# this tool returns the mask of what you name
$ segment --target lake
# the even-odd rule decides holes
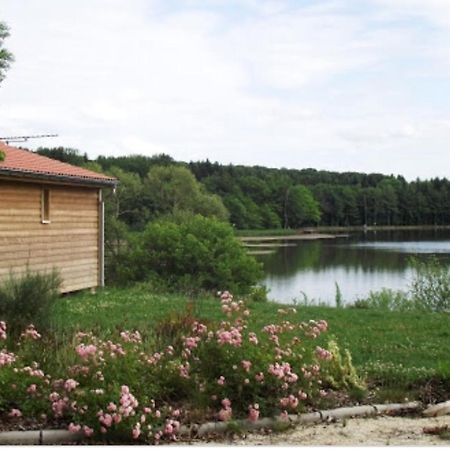
[[[434,255],[445,264],[450,264],[450,230],[396,230],[394,231],[382,231],[352,232],[348,237],[325,240],[283,242],[289,246],[277,248],[271,255],[258,255],[257,259],[263,263],[265,272],[263,283],[270,289],[269,298],[282,303],[291,303],[295,300],[304,300],[304,294],[309,300],[335,305],[336,283],[338,283],[345,303],[352,303],[358,298],[366,297],[370,291],[379,290],[384,287],[396,290],[406,290],[413,276],[410,258],[426,259]]]

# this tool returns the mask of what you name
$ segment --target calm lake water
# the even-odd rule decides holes
[[[406,290],[411,281],[413,273],[409,259],[414,256],[422,260],[434,255],[444,263],[450,265],[450,230],[415,230],[413,231],[382,231],[354,232],[347,238],[339,238],[331,240],[299,241],[285,241],[292,246],[278,248],[274,254],[257,256],[258,261],[263,262],[266,276],[263,282],[270,290],[269,298],[286,304],[304,298],[303,293],[311,300],[335,305],[336,282],[339,286],[345,303],[351,303],[358,298],[365,297],[371,291],[385,288]]]

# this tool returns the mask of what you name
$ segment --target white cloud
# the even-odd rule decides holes
[[[424,149],[432,148],[445,161],[449,131],[443,123],[450,120],[450,109],[417,99],[407,86],[408,81],[419,74],[427,82],[443,67],[450,37],[442,21],[437,21],[437,16],[444,13],[445,5],[437,0],[430,0],[431,7],[418,0],[366,0],[356,4],[377,5],[375,12],[353,11],[354,1],[318,1],[301,8],[296,2],[244,0],[239,2],[187,0],[176,9],[169,9],[167,2],[154,0],[81,0],[77,1],[29,0],[22,2],[2,0],[2,15],[13,30],[7,46],[16,54],[16,61],[0,89],[0,135],[46,132],[58,132],[61,138],[35,143],[39,145],[65,145],[79,148],[91,155],[166,152],[179,159],[209,159],[235,163],[405,173],[408,177],[446,175],[444,164],[436,158],[421,162]],[[403,20],[398,20],[406,7],[419,20],[436,20],[439,42]],[[408,64],[397,63],[406,59]]]

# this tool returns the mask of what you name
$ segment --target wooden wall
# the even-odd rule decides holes
[[[0,280],[9,277],[11,270],[15,274],[25,271],[28,264],[29,270],[45,272],[57,268],[63,280],[62,293],[98,286],[99,282],[99,228],[98,189],[14,182],[0,180]],[[45,224],[41,223],[41,192],[44,187],[50,189],[50,215],[51,223]]]

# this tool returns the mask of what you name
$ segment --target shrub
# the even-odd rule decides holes
[[[410,290],[413,303],[416,309],[430,311],[441,312],[450,310],[450,267],[442,265],[434,256],[426,261],[419,261],[415,259],[412,261],[415,272],[415,276],[411,284]]]
[[[12,335],[16,336],[32,323],[38,326],[41,330],[45,330],[49,325],[48,320],[51,307],[53,303],[57,298],[59,294],[58,290],[61,283],[60,277],[56,271],[46,274],[34,273],[28,270],[23,275],[19,276],[10,275],[10,278],[0,285],[0,319],[8,321]]]
[[[216,290],[217,286],[225,286],[239,293],[247,293],[251,287],[262,275],[262,269],[255,259],[247,254],[244,248],[234,235],[232,227],[228,224],[213,218],[198,216],[184,216],[184,220],[179,223],[173,220],[165,219],[149,224],[144,232],[134,238],[132,246],[133,251],[127,265],[133,273],[128,277],[134,281],[158,279],[164,280],[169,288],[187,291],[194,290]]]
[[[367,298],[356,300],[354,304],[349,306],[356,308],[365,309],[379,309],[395,311],[405,311],[413,309],[413,306],[407,293],[386,288],[384,288],[379,291],[370,291],[370,292]]]
[[[251,301],[260,303],[267,302],[268,300],[268,295],[270,291],[266,286],[262,285],[258,285],[252,287],[250,292],[247,297]]]

